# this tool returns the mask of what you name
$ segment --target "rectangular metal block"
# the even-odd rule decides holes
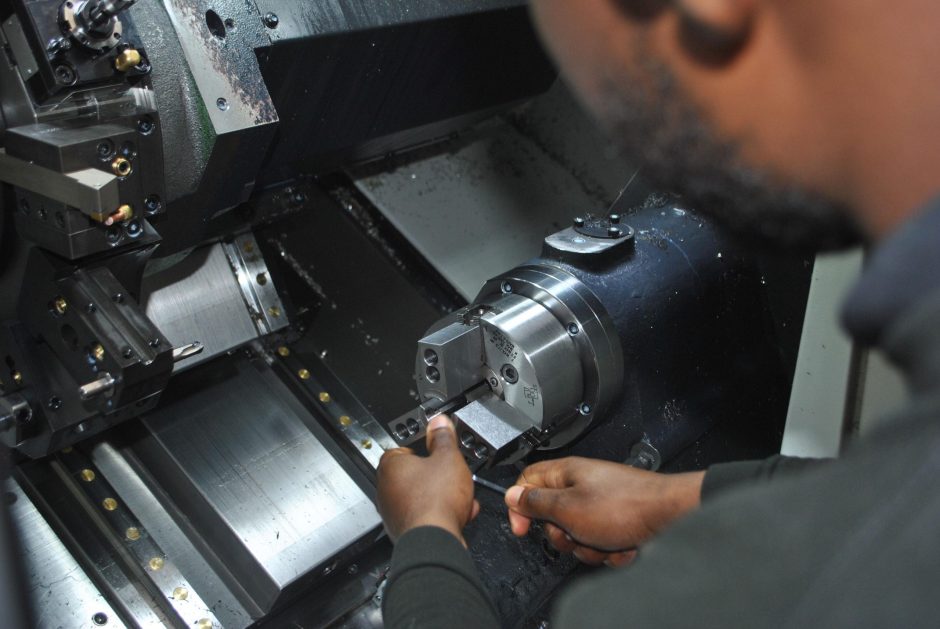
[[[245,361],[230,361],[214,373],[191,371],[174,381],[176,397],[143,419],[152,434],[137,450],[151,474],[173,500],[181,515],[207,543],[230,576],[265,613],[290,596],[331,573],[345,552],[376,534],[381,521],[369,497],[324,443],[325,433],[317,437],[305,421],[306,410],[267,367]]]

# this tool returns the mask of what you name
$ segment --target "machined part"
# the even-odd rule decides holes
[[[112,377],[110,373],[104,372],[96,379],[79,387],[79,397],[83,400],[88,400],[102,394],[110,395],[113,391],[116,380]]]
[[[60,10],[60,18],[64,32],[72,37],[83,46],[96,52],[105,52],[112,49],[120,43],[123,33],[123,26],[118,16],[120,12],[131,6],[136,0],[71,0],[64,2]]]
[[[457,425],[458,441],[468,460],[477,467],[488,461],[497,461],[504,464],[513,463],[531,450],[528,443],[520,439],[526,433],[533,429],[530,418],[506,402],[492,395],[486,395],[452,413]]]
[[[11,479],[4,484],[3,488],[13,500],[9,510],[11,520],[16,524],[24,569],[26,594],[36,610],[41,603],[43,626],[58,627],[87,627],[97,618],[105,621],[107,627],[122,626],[121,618],[106,597],[85,571],[18,483]],[[144,619],[158,621],[155,615]]]
[[[174,372],[178,373],[245,344],[268,332],[285,328],[289,321],[277,295],[276,286],[253,238],[245,236],[238,239],[238,245],[217,243],[199,248],[164,268],[154,267],[143,280],[141,301],[149,318],[181,353],[174,350]],[[250,245],[253,261],[245,262],[241,252]],[[192,344],[197,341],[202,350],[198,351]],[[280,315],[275,317],[269,309],[274,309]]]
[[[0,180],[77,208],[90,216],[112,214],[119,206],[118,177],[95,168],[89,168],[67,173],[60,173],[8,155],[0,148]]]
[[[259,335],[264,335],[288,326],[288,319],[257,242],[250,231],[237,236],[232,242],[222,245],[236,278],[246,305],[256,326]]]
[[[7,41],[14,59],[16,60],[18,71],[23,81],[27,81],[38,72],[39,67],[31,51],[20,21],[15,12],[0,26]]]
[[[581,368],[582,384],[580,399],[568,399],[567,416],[557,419],[554,426],[548,425],[543,428],[551,432],[540,448],[547,449],[561,447],[581,434],[591,423],[596,416],[603,414],[616,397],[623,378],[623,357],[620,341],[614,324],[603,305],[589,288],[565,270],[543,264],[521,266],[486,283],[475,302],[492,302],[497,295],[505,294],[507,289],[514,295],[525,297],[539,303],[567,330]]]
[[[487,387],[490,393],[452,413],[468,429],[469,438],[463,449],[470,459],[514,460],[536,445],[544,449],[563,446],[581,434],[597,416],[607,410],[615,398],[623,377],[623,355],[615,326],[596,296],[574,276],[559,268],[543,264],[522,266],[488,282],[472,305],[444,318],[419,341],[416,359],[416,380],[421,398],[451,403],[472,387]],[[408,416],[392,422],[391,429],[400,444],[412,443],[424,432],[420,421],[409,427]]]
[[[582,400],[583,380],[577,347],[567,328],[567,322],[560,321],[544,306],[536,301],[514,294],[506,294],[491,302],[492,310],[481,317],[480,326],[483,336],[485,364],[499,375],[499,387],[506,402],[529,420],[529,426],[542,431],[571,415],[577,404]]]
[[[23,437],[23,430],[33,417],[33,411],[27,399],[18,393],[12,393],[0,398],[0,443],[8,447],[15,447]]]

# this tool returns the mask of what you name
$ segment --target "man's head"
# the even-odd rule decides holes
[[[684,194],[691,206],[720,216],[737,230],[761,234],[778,242],[820,248],[849,244],[863,235],[874,239],[887,233],[915,206],[940,189],[940,176],[934,177],[928,156],[940,156],[922,126],[938,117],[929,100],[940,104],[937,88],[913,80],[930,60],[918,57],[937,40],[930,29],[916,27],[911,14],[927,21],[938,13],[933,0],[909,0],[890,4],[872,0],[532,0],[534,17],[564,74],[591,110],[610,128],[628,151],[643,159],[645,176],[655,185]],[[920,137],[905,137],[904,117],[920,121]]]

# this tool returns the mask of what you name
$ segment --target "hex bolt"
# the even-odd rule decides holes
[[[276,14],[272,12],[267,12],[263,17],[263,22],[266,27],[270,29],[274,29],[278,27],[279,23],[279,18]]]
[[[92,619],[95,625],[102,626],[108,624],[108,616],[103,612],[98,612],[93,615]]]
[[[613,237],[620,237],[622,234],[621,230],[617,227],[612,226],[608,228],[608,236]]]
[[[503,281],[501,284],[501,291],[505,294],[512,293],[513,289],[512,284],[508,281]]]
[[[509,384],[514,384],[518,382],[519,378],[519,374],[515,367],[509,364],[504,364],[501,368],[501,373],[505,381]]]
[[[573,225],[576,227],[583,227],[585,224],[585,220],[584,218],[579,216],[580,217],[575,217],[573,220]]]
[[[577,335],[580,331],[580,326],[576,322],[572,322],[567,325],[567,329],[568,333],[572,336]]]
[[[140,119],[137,124],[138,132],[143,135],[147,135],[152,132],[155,127],[155,123],[150,119],[145,117]]]
[[[97,309],[95,304],[91,302],[89,302],[86,306],[85,311],[86,309],[86,313],[90,314],[94,314],[95,313]]]
[[[579,412],[583,415],[588,415],[592,412],[592,408],[590,404],[589,404],[585,402],[579,406]]]
[[[619,224],[622,217],[618,214],[612,214],[609,216],[609,220],[611,224]]]
[[[62,400],[55,396],[53,396],[48,399],[47,406],[50,410],[55,411],[59,410],[62,406]]]
[[[146,197],[144,201],[145,210],[149,213],[154,213],[158,211],[161,207],[161,200],[159,196],[155,194],[151,194]]]
[[[158,338],[153,338],[148,343],[150,347],[155,349],[159,347],[161,344],[161,340]]]
[[[129,347],[125,347],[123,351],[122,352],[122,356],[126,359],[131,359],[134,355],[134,351],[133,349]]]

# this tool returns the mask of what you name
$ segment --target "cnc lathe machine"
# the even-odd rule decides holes
[[[48,627],[381,627],[381,600],[391,549],[374,506],[376,465],[386,448],[421,445],[429,418],[446,411],[454,419],[468,464],[483,477],[507,486],[527,462],[577,453],[664,471],[702,468],[715,461],[768,455],[779,450],[812,267],[803,259],[749,250],[669,192],[644,185],[641,164],[619,154],[576,106],[541,47],[522,0],[0,0],[0,428],[4,514],[0,522],[0,604],[11,623]],[[584,567],[552,550],[537,530],[522,540],[510,535],[500,496],[480,494],[483,512],[466,533],[482,576],[508,626],[540,627],[553,594]]]

